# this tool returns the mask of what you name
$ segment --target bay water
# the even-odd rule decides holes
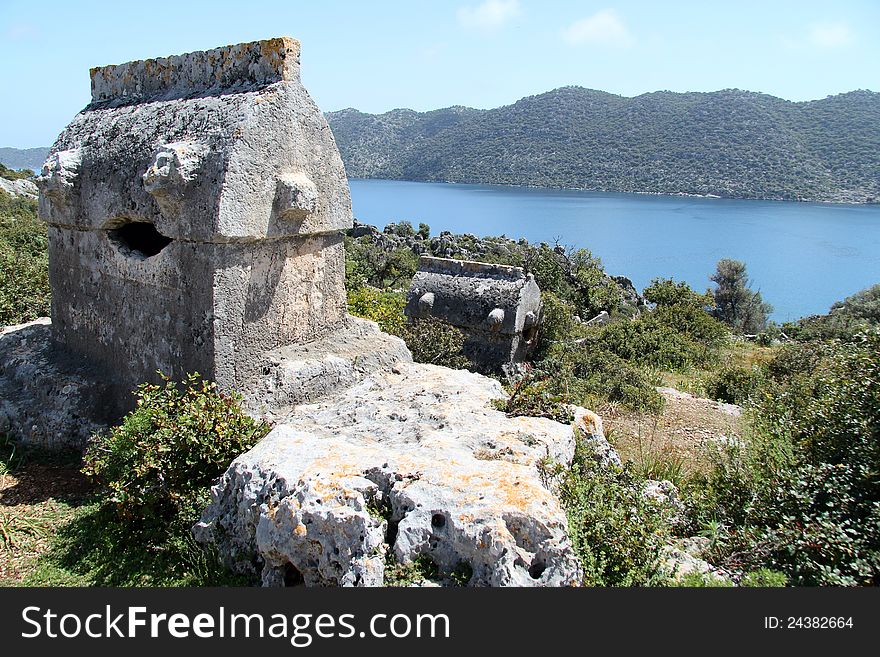
[[[500,186],[350,179],[354,215],[358,221],[383,227],[391,221],[410,220],[416,228],[421,221],[430,225],[432,236],[444,231],[475,234],[480,237],[501,235],[589,249],[600,258],[609,274],[628,276],[640,291],[655,277],[670,277],[687,282],[699,292],[713,286],[709,279],[721,257],[745,261],[753,285],[774,308],[772,319],[778,322],[791,321],[806,315],[827,312],[832,303],[880,281],[880,205],[853,205],[609,193]]]

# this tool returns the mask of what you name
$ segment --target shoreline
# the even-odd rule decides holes
[[[350,180],[371,180],[391,182],[404,182],[424,184],[437,184],[466,185],[509,188],[585,192],[600,194],[625,194],[689,198],[697,198],[715,200],[736,200],[793,203],[807,203],[829,205],[862,206],[871,207],[880,205],[880,199],[872,201],[822,200],[810,198],[789,199],[766,197],[724,196],[713,194],[702,194],[686,192],[628,191],[594,189],[557,186],[547,186],[505,183],[466,182],[446,180],[418,180],[399,178],[390,178],[351,176],[346,176]]]

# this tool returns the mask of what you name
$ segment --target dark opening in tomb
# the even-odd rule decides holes
[[[148,258],[156,255],[174,240],[159,233],[153,224],[145,222],[131,222],[109,231],[109,238],[125,251],[136,253]]]

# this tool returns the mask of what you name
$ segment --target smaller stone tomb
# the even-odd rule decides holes
[[[485,370],[498,370],[504,364],[521,361],[528,355],[534,346],[541,306],[539,289],[532,274],[525,274],[522,268],[503,265],[421,256],[409,293],[405,313],[411,320],[434,318],[461,329],[467,337],[464,347],[465,355],[479,368]]]

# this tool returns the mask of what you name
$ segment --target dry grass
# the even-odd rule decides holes
[[[597,410],[602,418],[606,431],[622,459],[633,461],[640,472],[649,478],[674,480],[703,469],[708,465],[708,447],[722,441],[739,440],[742,433],[742,418],[735,414],[735,407],[674,390],[660,389],[666,403],[663,412],[657,415],[634,413],[609,404]]]

